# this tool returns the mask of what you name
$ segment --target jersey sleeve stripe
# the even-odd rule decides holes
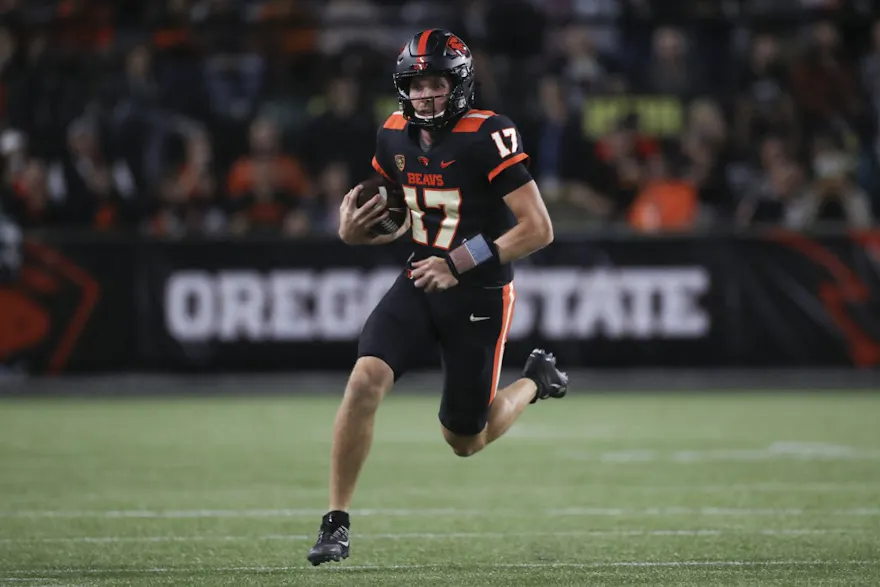
[[[453,128],[452,133],[469,133],[478,131],[486,119],[466,116],[460,119]]]
[[[393,130],[401,130],[405,128],[406,124],[406,119],[398,112],[394,112],[396,113],[391,114],[385,122],[382,128]]]
[[[504,352],[512,321],[516,296],[513,281],[503,286],[502,293],[502,324],[500,333],[496,343],[492,375],[492,379],[489,403],[491,404],[496,394],[502,365]]]
[[[379,163],[375,155],[372,160],[372,165],[374,169],[388,180],[394,183],[398,183],[390,177],[388,173],[386,173]]]
[[[476,132],[486,120],[496,115],[496,113],[488,110],[470,110],[463,116],[453,128],[452,132]]]
[[[490,182],[502,172],[509,167],[528,158],[527,153],[520,153],[510,158],[505,160],[488,173],[488,179]]]

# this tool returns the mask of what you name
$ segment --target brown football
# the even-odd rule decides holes
[[[389,181],[380,174],[376,175],[360,183],[363,187],[357,198],[356,205],[360,207],[367,203],[375,194],[380,194],[386,202],[386,206],[389,212],[389,217],[373,225],[371,230],[375,233],[381,235],[396,233],[405,223],[407,216],[407,208],[402,190],[400,186]]]

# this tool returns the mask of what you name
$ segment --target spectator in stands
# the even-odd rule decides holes
[[[626,218],[626,212],[649,177],[654,175],[650,168],[655,165],[661,150],[657,141],[639,132],[637,116],[631,115],[622,120],[604,137],[596,143],[591,159],[593,167],[589,172],[589,185],[591,189],[588,198],[589,205],[595,213],[606,219],[620,220]]]
[[[853,161],[837,139],[828,134],[821,134],[813,141],[811,162],[814,179],[812,183],[802,168],[784,150],[778,139],[772,138],[765,141],[762,150],[762,161],[765,172],[764,178],[742,202],[736,213],[739,226],[747,226],[757,223],[775,223],[796,230],[806,230],[822,224],[834,223],[855,227],[866,227],[872,225],[872,217],[868,195],[851,180]]]
[[[216,203],[218,194],[218,188],[214,173],[213,156],[210,140],[205,131],[198,130],[190,133],[185,137],[186,155],[183,165],[178,168],[173,176],[172,189],[188,199],[196,199],[210,203]]]
[[[781,59],[778,41],[772,34],[758,34],[752,41],[746,62],[736,79],[735,145],[738,152],[744,154],[748,152],[759,138],[768,134],[777,134],[787,137],[792,148],[797,141],[799,134],[794,103],[789,92],[788,75],[784,64]]]
[[[22,72],[22,60],[18,50],[18,43],[12,32],[7,27],[0,27],[0,120],[9,121],[11,108],[12,112],[12,120],[18,123],[19,109],[23,106],[17,102],[23,98],[19,89]]]
[[[526,113],[521,111],[523,102],[518,97],[534,91],[531,76],[523,73],[547,67],[542,58],[546,35],[546,20],[539,4],[525,0],[478,0],[465,2],[459,20],[461,27],[460,34],[467,39],[476,53],[476,66],[481,68],[480,76],[487,85],[486,103],[480,105],[502,110],[515,119]],[[487,72],[491,75],[488,79],[483,77]]]
[[[166,177],[160,190],[155,209],[151,212],[147,230],[151,234],[166,236],[176,236],[220,233],[226,229],[226,218],[221,208],[212,165],[213,160],[211,146],[206,134],[201,131],[193,131],[186,138],[186,158],[181,166],[172,170]]]
[[[499,72],[498,68],[494,67],[488,35],[487,20],[487,12],[490,4],[489,0],[458,0],[454,8],[456,22],[449,28],[468,40],[469,46],[473,53],[475,71],[480,71],[480,89],[478,93],[479,108],[502,111],[506,111],[505,98],[498,76]]]
[[[582,190],[572,184],[582,184],[587,177],[583,172],[587,160],[586,145],[582,137],[581,122],[578,116],[573,115],[565,100],[563,85],[568,86],[558,76],[548,74],[542,77],[538,85],[538,106],[529,110],[539,114],[524,121],[520,128],[530,154],[530,169],[550,207],[560,215],[582,217],[588,210],[582,203]]]
[[[757,159],[751,161],[739,170],[739,176],[733,183],[734,191],[742,195],[736,207],[735,220],[737,227],[747,227],[756,223],[782,223],[785,218],[785,208],[787,199],[803,184],[802,173],[787,148],[784,140],[780,136],[770,135],[762,139]]]
[[[356,81],[349,77],[340,76],[331,79],[324,97],[327,108],[312,121],[306,129],[302,151],[306,158],[309,170],[314,174],[328,161],[343,160],[356,178],[363,179],[373,170],[370,163],[375,148],[376,124],[371,111],[361,98]]]
[[[525,65],[529,59],[540,55],[543,50],[546,31],[546,20],[539,8],[528,0],[488,0],[485,15],[486,45],[489,51],[506,60],[510,59],[511,71],[521,71],[520,66]]]
[[[169,130],[171,114],[163,111],[161,100],[164,92],[154,73],[152,54],[148,46],[140,45],[131,49],[125,57],[124,71],[108,79],[103,90],[103,102],[109,114],[110,139],[129,166],[139,187],[144,188],[151,185],[160,178],[164,168],[165,143]]]
[[[308,210],[313,194],[304,168],[295,157],[280,152],[280,139],[271,120],[259,118],[251,124],[250,135],[251,155],[238,159],[229,174],[228,184],[231,218],[231,230],[237,234],[257,230],[281,230],[288,234],[303,234],[309,230]]]
[[[567,93],[566,100],[571,107],[578,108],[589,93],[601,93],[619,89],[619,77],[614,76],[615,65],[609,57],[601,53],[591,35],[589,27],[581,24],[572,24],[565,28],[561,37],[562,53],[556,66],[561,72],[561,76]]]
[[[835,223],[844,224],[850,227],[865,228],[872,224],[872,214],[868,195],[853,181],[852,174],[855,164],[853,157],[845,150],[839,140],[829,134],[820,134],[814,140],[812,146],[812,170],[815,178],[810,190],[797,209],[792,222],[795,228],[806,229],[819,224]]]
[[[858,174],[859,182],[869,193],[873,195],[872,202],[875,215],[880,213],[880,18],[874,22],[872,29],[870,52],[863,58],[861,65],[862,81],[868,103],[868,113],[872,124],[863,126],[871,129],[864,138],[864,144],[860,154]]]
[[[716,221],[731,215],[734,206],[732,201],[725,171],[731,159],[728,137],[727,126],[720,105],[712,100],[700,99],[691,103],[688,109],[688,117],[685,130],[681,138],[681,174],[698,190],[701,212],[705,221]]]
[[[650,57],[644,62],[637,64],[637,72],[629,79],[638,81],[635,89],[642,92],[688,96],[698,91],[700,75],[695,57],[689,54],[687,39],[682,29],[670,26],[661,26],[655,30],[652,39],[652,51]]]
[[[85,60],[79,59],[76,52],[50,46],[50,41],[47,34],[34,31],[34,35],[29,40],[19,87],[18,103],[23,105],[10,123],[27,135],[30,155],[46,158],[60,157],[66,151],[65,138],[68,125],[72,120],[81,115],[86,105],[93,98],[90,80],[90,64]]]
[[[24,168],[28,158],[27,137],[20,131],[13,128],[9,128],[0,133],[0,155],[2,163],[2,185],[7,187],[11,185]]]
[[[54,199],[65,204],[69,222],[103,231],[116,227],[133,225],[136,219],[136,188],[133,176],[126,162],[122,159],[108,161],[100,142],[98,131],[93,122],[85,119],[78,119],[71,124],[68,131],[68,152],[65,157],[51,165],[49,172],[51,191]]]
[[[243,21],[242,14],[242,10],[245,3],[237,0],[196,0],[192,5],[190,13],[191,19],[196,22],[215,24],[235,24]]]
[[[647,178],[627,212],[627,220],[633,229],[640,232],[682,232],[693,228],[697,222],[700,205],[693,180],[681,178],[681,171],[673,168],[669,157],[660,152],[655,158],[654,165],[650,166]]]
[[[25,214],[25,225],[118,226],[118,204],[142,211],[151,231],[165,234],[286,229],[289,234],[325,231],[335,213],[329,188],[369,176],[376,124],[394,105],[385,58],[414,27],[437,26],[448,20],[471,42],[482,81],[477,90],[477,107],[497,110],[520,122],[534,174],[556,218],[578,231],[589,220],[626,223],[633,215],[632,202],[655,192],[660,168],[651,167],[663,144],[667,180],[686,180],[698,193],[700,220],[731,221],[737,213],[743,223],[771,221],[802,227],[827,222],[859,225],[866,192],[880,214],[880,21],[806,22],[805,49],[789,67],[787,37],[800,29],[804,0],[654,2],[650,0],[470,0],[442,3],[425,0],[190,0],[73,2],[0,0],[0,144],[9,214]],[[662,93],[659,99],[638,98],[636,108],[646,113],[642,129],[657,129],[664,136],[643,136],[632,121],[589,145],[581,132],[601,133],[606,115],[628,106],[628,94]],[[772,33],[756,31],[753,21],[715,27],[733,5],[745,15],[758,10],[779,15]],[[282,153],[279,130],[259,114],[283,112],[296,158]],[[187,160],[167,172],[176,137],[183,136]],[[732,92],[716,93],[717,71],[732,70]],[[742,65],[730,58],[742,34],[751,36]],[[854,52],[870,24],[874,24],[868,54]],[[596,94],[615,94],[593,110],[580,111]],[[696,17],[712,17],[714,26],[688,28]],[[101,26],[85,28],[77,18],[95,15]],[[673,95],[682,108],[663,110],[661,102]],[[323,72],[332,72],[324,92],[315,86]],[[320,56],[313,27],[322,22]],[[320,177],[317,200],[307,178]],[[49,19],[44,27],[32,27],[33,19]],[[721,112],[730,113],[730,132]],[[40,203],[45,183],[49,199]]]
[[[841,45],[839,32],[832,22],[823,21],[814,25],[800,58],[792,70],[792,94],[801,111],[803,122],[807,136],[833,118],[840,117],[850,120],[857,114],[859,103],[857,88],[857,77],[854,64]]]
[[[321,13],[323,29],[319,41],[320,51],[326,55],[339,54],[350,45],[361,42],[376,42],[383,43],[387,41],[387,31],[380,26],[381,16],[379,8],[373,3],[368,0],[328,0],[323,7]]]
[[[17,225],[24,229],[54,227],[60,227],[66,225],[66,211],[63,205],[51,197],[48,181],[47,171],[44,162],[36,159],[31,159],[25,165],[23,169],[10,186],[4,188],[0,202],[0,206]]]
[[[228,124],[237,124],[245,121],[255,113],[265,85],[266,63],[265,57],[243,41],[240,26],[236,24],[221,40],[216,40],[216,52],[208,56],[204,64],[204,76],[212,110],[216,117]]]
[[[863,57],[861,65],[861,80],[870,99],[873,108],[875,112],[880,113],[880,18],[874,22],[872,30],[870,51]]]
[[[14,223],[12,219],[5,216],[2,207],[2,200],[0,200],[0,284],[14,281],[17,276],[19,268],[21,264],[21,246],[22,236],[21,229]]]
[[[737,210],[737,225],[744,228],[759,224],[781,224],[789,228],[796,228],[803,224],[801,211],[809,193],[809,187],[802,168],[793,161],[786,158],[772,162],[767,170],[763,181],[742,200]]]
[[[346,162],[337,160],[326,164],[318,175],[318,190],[313,217],[313,229],[315,233],[333,236],[337,235],[339,227],[339,209],[343,196],[351,189],[352,183]]]

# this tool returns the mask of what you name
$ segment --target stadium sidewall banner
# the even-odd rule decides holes
[[[24,239],[18,264],[0,286],[0,365],[33,373],[92,372],[133,369],[169,371],[348,370],[355,359],[358,335],[369,313],[401,271],[406,257],[405,244],[377,247],[350,247],[334,239],[298,241],[276,239],[207,241],[83,240],[60,236],[48,240]],[[745,237],[677,238],[561,238],[547,249],[516,266],[514,319],[504,357],[518,365],[534,345],[552,349],[568,367],[875,366],[880,360],[880,284],[877,271],[880,237],[872,233],[818,237],[776,232]],[[439,354],[427,351],[421,368],[439,368]]]

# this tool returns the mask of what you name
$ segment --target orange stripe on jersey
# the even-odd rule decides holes
[[[379,163],[375,155],[372,160],[372,166],[374,169],[388,180],[394,183],[398,183],[390,177],[384,170]]]
[[[417,48],[417,55],[427,55],[427,43],[429,38],[431,34],[436,29],[429,29],[431,30],[424,31],[420,37]]]
[[[502,290],[503,307],[502,312],[502,322],[501,331],[497,340],[495,349],[489,405],[493,402],[496,392],[503,360],[504,351],[512,322],[514,308],[516,296],[513,281],[504,286]]]
[[[401,130],[405,128],[406,124],[406,120],[401,113],[397,112],[391,114],[385,122],[383,128],[387,129],[396,130]]]
[[[488,180],[491,182],[498,175],[504,170],[513,165],[528,158],[528,155],[525,153],[520,153],[515,156],[505,160],[493,169],[488,175]]]
[[[490,118],[496,115],[494,112],[487,110],[469,110],[458,122],[453,129],[452,132],[476,132],[488,118]]]

